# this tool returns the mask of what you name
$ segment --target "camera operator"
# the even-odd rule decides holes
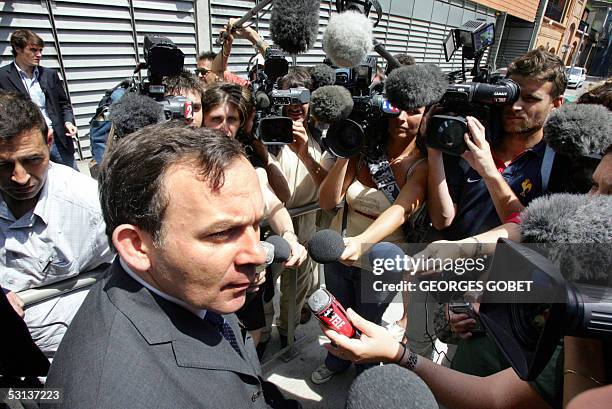
[[[373,126],[384,127],[381,132],[382,140],[377,150],[362,153],[349,159],[338,158],[321,186],[320,201],[322,209],[333,209],[345,199],[345,207],[336,216],[330,227],[337,231],[342,231],[346,228],[345,250],[342,256],[342,262],[351,264],[360,258],[363,244],[381,241],[404,242],[405,236],[401,227],[411,214],[422,205],[426,197],[427,165],[424,152],[417,140],[418,132],[425,108],[421,106],[408,111],[402,111],[398,117],[384,119]],[[378,304],[361,302],[361,270],[357,267],[344,265],[340,261],[325,265],[325,275],[327,288],[344,305],[353,308],[374,322],[380,323],[383,314],[394,294],[390,293],[376,294],[381,297]],[[382,191],[378,189],[367,164],[374,163],[378,168],[387,161],[400,193],[392,200]],[[326,382],[336,373],[343,371],[350,366],[350,362],[328,353],[323,365],[316,369],[311,376],[312,381],[318,384]],[[346,211],[346,226],[343,220]]]
[[[193,74],[188,71],[184,71],[175,76],[165,77],[163,81],[166,88],[165,96],[182,96],[190,100],[192,104],[192,118],[187,120],[187,125],[198,128],[202,126],[202,104],[203,88],[200,82]]]

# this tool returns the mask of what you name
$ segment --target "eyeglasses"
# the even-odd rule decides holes
[[[212,71],[206,68],[198,68],[194,71],[196,71],[196,75],[199,75],[204,76],[208,74],[208,73]]]

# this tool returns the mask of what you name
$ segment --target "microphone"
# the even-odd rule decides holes
[[[315,262],[323,264],[327,264],[339,260],[345,248],[342,236],[336,231],[329,229],[325,229],[319,231],[312,236],[308,243],[308,253]]]
[[[580,157],[585,156],[589,157],[596,156],[600,158],[602,153],[612,144],[612,113],[603,105],[567,103],[552,111],[549,116],[543,129],[546,142],[555,152],[572,157]]]
[[[447,89],[448,82],[445,76],[437,66],[433,65],[415,64],[417,65],[402,66],[392,71],[385,82],[387,99],[390,103],[401,110],[408,111],[416,108],[433,104],[441,100]]]
[[[265,241],[261,242],[262,247],[264,247],[266,254],[266,260],[265,264],[269,265],[273,263],[281,263],[287,261],[290,257],[291,253],[291,249],[289,243],[279,235],[273,235],[268,237]]]
[[[368,254],[369,266],[372,272],[377,276],[384,275],[387,280],[386,282],[398,282],[402,279],[404,271],[408,269],[407,262],[407,257],[405,253],[400,247],[393,243],[387,242],[378,242],[369,249]],[[393,260],[393,263],[385,263],[387,260]]]
[[[432,392],[423,380],[412,371],[394,364],[386,364],[372,367],[366,370],[355,379],[349,389],[345,409],[438,409],[438,405]]]
[[[308,300],[308,305],[314,316],[327,327],[332,329],[337,332],[350,338],[354,337],[359,335],[349,320],[343,307],[330,292],[325,289],[321,288],[313,293]]]
[[[352,67],[360,64],[372,50],[373,44],[373,28],[371,20],[364,15],[355,11],[348,11],[338,14],[332,15],[329,21],[322,40],[323,49],[325,53],[335,66],[342,67]]]
[[[335,69],[326,64],[319,64],[310,68],[312,87],[313,91],[323,86],[334,85],[336,80],[336,74]]]
[[[310,101],[310,107],[312,115],[320,122],[326,124],[331,124],[348,118],[353,109],[354,103],[350,91],[341,86],[333,85],[327,85],[317,89],[312,93]]]
[[[319,28],[319,17],[320,1],[316,0],[275,0],[273,6],[270,21],[270,34],[275,44],[284,51],[290,54],[295,54],[304,52],[309,50],[316,41]]]
[[[389,71],[402,65],[393,55],[389,53],[389,52],[384,45],[375,38],[373,41],[374,50],[382,57],[386,60],[388,64],[387,69]]]
[[[151,124],[155,124],[165,119],[163,110],[160,104],[151,98],[134,92],[128,92],[122,96],[119,100],[110,106],[109,111],[109,117],[113,124],[115,135],[119,138],[121,138]]]
[[[602,251],[602,245],[612,242],[612,195],[589,195],[555,194],[534,199],[521,214],[521,241],[528,243],[546,243],[547,257],[558,267],[565,278],[569,281],[600,279],[608,281],[608,275],[609,267],[612,262],[612,256],[606,251]]]

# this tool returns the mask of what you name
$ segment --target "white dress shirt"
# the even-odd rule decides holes
[[[14,62],[14,64],[26,89],[28,92],[32,101],[38,106],[41,111],[46,122],[47,126],[52,127],[52,122],[46,108],[46,97],[41,87],[39,79],[39,72],[38,67],[34,67],[33,74],[32,78],[29,78],[27,73],[24,71]]]
[[[100,207],[97,184],[95,180],[68,167],[50,162],[46,180],[34,209],[16,220],[0,194],[0,285],[5,289],[17,292],[63,280],[112,261],[114,255],[109,246]],[[37,345],[48,355],[53,355],[66,329],[87,293],[86,289],[39,303],[26,309],[24,318]]]

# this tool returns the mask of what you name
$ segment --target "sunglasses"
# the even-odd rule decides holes
[[[195,71],[197,75],[200,75],[204,76],[208,74],[208,73],[212,71],[206,68],[197,68]]]

